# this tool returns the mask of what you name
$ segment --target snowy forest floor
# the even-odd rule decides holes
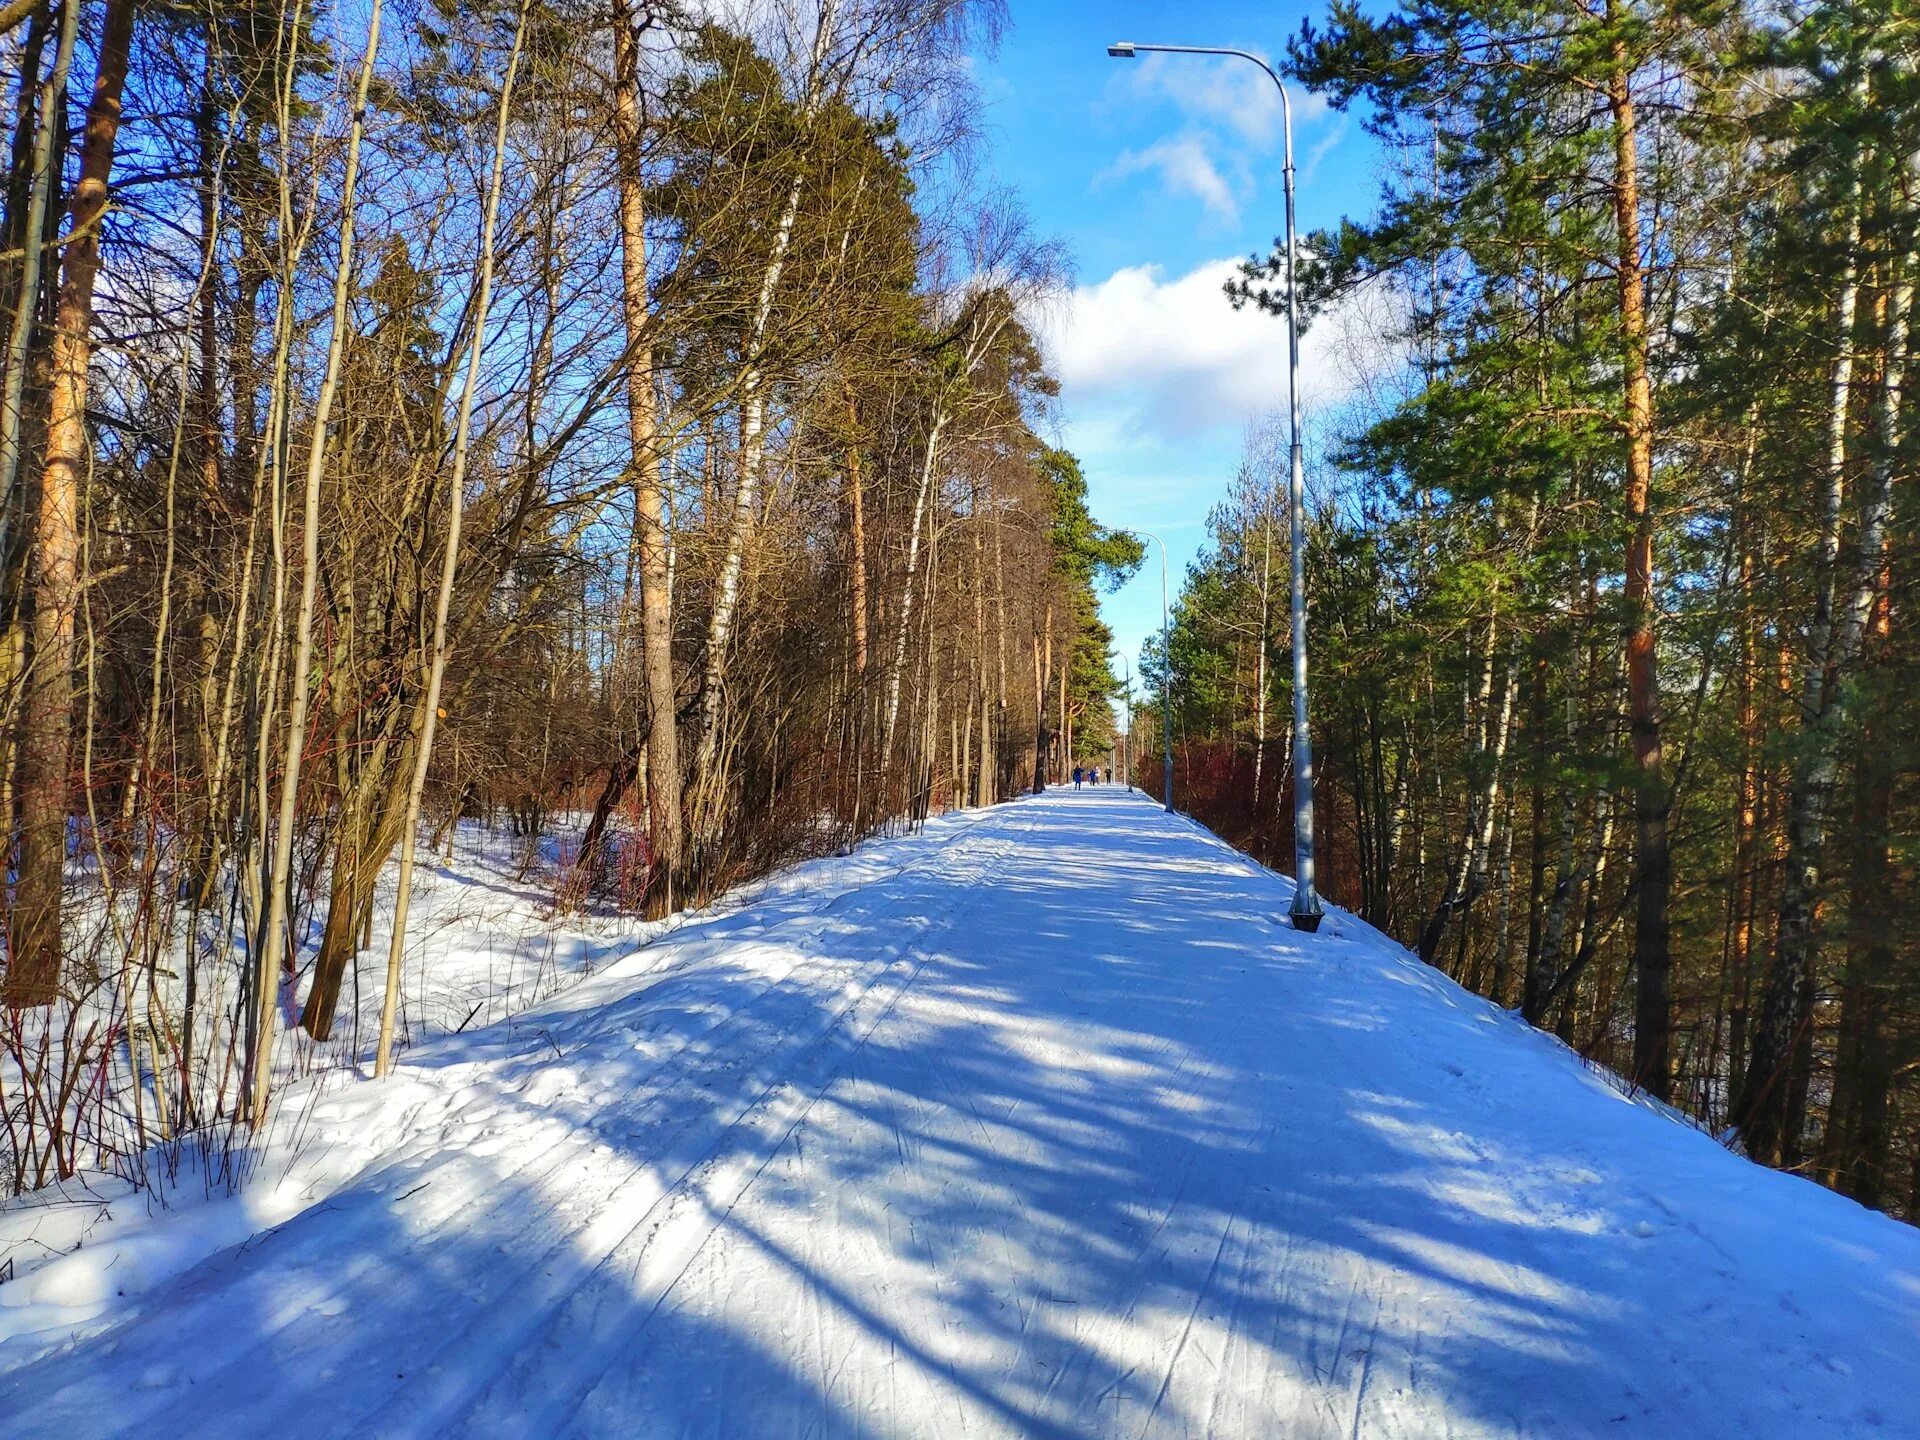
[[[11,1440],[105,1436],[1288,1436],[1920,1437],[1920,1233],[1793,1177],[1755,1167],[1672,1115],[1624,1095],[1564,1050],[1339,911],[1311,938],[1286,925],[1290,885],[1134,792],[1053,790],[795,869],[720,912],[693,917],[516,1015],[421,1040],[392,1082],[300,1080],[281,1099],[307,1117],[242,1195],[150,1207],[133,1197],[79,1249],[0,1284],[0,1427]]]

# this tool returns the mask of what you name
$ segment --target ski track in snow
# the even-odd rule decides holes
[[[0,1431],[11,1440],[105,1436],[825,1436],[1756,1437],[1920,1436],[1920,1234],[1798,1179],[1752,1167],[1688,1125],[1619,1094],[1547,1038],[1450,983],[1342,911],[1310,938],[1285,924],[1290,885],[1137,794],[1106,788],[1049,794],[934,823],[922,837],[869,848],[897,866],[824,861],[656,941],[644,965],[614,966],[524,1016],[411,1051],[397,1085],[356,1084],[322,1097],[313,1124],[392,1132],[365,1170],[329,1181],[294,1218],[160,1282],[75,1312],[0,1293]],[[114,1241],[59,1261],[109,1267]]]

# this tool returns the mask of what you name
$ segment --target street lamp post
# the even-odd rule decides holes
[[[1305,502],[1299,390],[1299,335],[1295,278],[1296,262],[1295,179],[1289,93],[1277,73],[1260,57],[1238,49],[1116,42],[1107,51],[1114,58],[1135,58],[1140,51],[1237,57],[1254,63],[1273,81],[1280,95],[1283,110],[1286,271],[1288,349],[1288,387],[1291,431],[1290,464],[1291,606],[1293,683],[1293,741],[1296,886],[1289,915],[1294,927],[1310,933],[1318,929],[1323,913],[1315,885],[1313,821],[1313,768],[1308,716],[1305,579]]]
[[[1172,661],[1170,643],[1170,615],[1168,581],[1168,550],[1164,540],[1149,529],[1138,531],[1158,543],[1162,553],[1163,649],[1163,805],[1168,814],[1174,812],[1173,793],[1174,765],[1172,751],[1171,696],[1172,674]]]

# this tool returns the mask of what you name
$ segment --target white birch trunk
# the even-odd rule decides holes
[[[493,283],[495,239],[513,91],[521,59],[529,0],[521,0],[514,39],[502,86],[479,258],[479,277],[467,365],[458,412],[448,490],[449,520],[435,609],[431,656],[413,767],[401,830],[401,854],[375,1065],[376,1078],[388,1074],[392,1064],[392,1043],[402,969],[423,792],[431,761],[448,649],[449,613],[458,570],[473,407],[484,348]]]
[[[893,655],[889,666],[886,719],[883,735],[882,759],[891,759],[900,702],[903,672],[916,595],[917,568],[924,518],[933,478],[937,470],[939,444],[947,419],[945,408],[936,408],[934,421],[927,440],[913,515],[902,598]]]
[[[745,363],[738,476],[708,632],[702,691],[700,738],[695,765],[696,801],[703,831],[712,824],[711,808],[718,799],[719,779],[715,772],[724,684],[748,541],[754,527],[765,448],[766,378],[759,363],[781,277],[784,271],[804,185],[804,169],[796,170],[775,231],[744,347]],[[800,115],[802,132],[809,131],[823,99],[825,57],[832,37],[837,0],[822,0]]]
[[[337,393],[348,322],[355,230],[355,201],[367,98],[379,40],[383,0],[370,0],[368,37],[356,86],[343,181],[341,228],[325,374],[317,399],[305,478],[302,588],[296,628],[282,778],[259,954],[256,958],[259,993],[255,996],[257,1029],[250,1123],[258,1130],[266,1117],[278,996],[277,958],[283,946],[287,916],[287,894],[311,687],[312,634],[319,561],[320,498],[331,410]]]

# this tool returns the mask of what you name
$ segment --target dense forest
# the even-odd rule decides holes
[[[782,864],[949,807],[986,804],[1032,787],[1111,734],[1109,644],[1093,595],[1139,563],[1138,544],[1095,523],[1077,461],[1045,440],[1055,390],[1026,321],[1069,278],[1065,261],[980,174],[968,58],[990,48],[1002,16],[987,0],[827,0],[758,4],[240,0],[13,0],[0,10],[9,145],[0,244],[0,312],[7,334],[0,432],[0,794],[9,863],[0,980],[0,1180],[7,1194],[88,1168],[121,1168],[153,1140],[259,1126],[284,1067],[338,1051],[342,991],[385,993],[373,1065],[391,1067],[414,873],[462,822],[517,836],[555,914],[611,909],[662,917]],[[376,903],[391,942],[368,954]]]
[[[1404,369],[1316,423],[1308,564],[1321,888],[1452,975],[1767,1160],[1909,1219],[1920,1218],[1920,946],[1910,928],[1920,859],[1920,639],[1912,622],[1920,543],[1910,391],[1920,234],[1920,15],[1899,0],[1779,8],[1626,0],[1572,6],[1427,0],[1380,12],[1341,1],[1290,44],[1286,73],[1364,120],[1393,158],[1376,208],[1304,243],[1321,312],[1366,293],[1396,316]],[[1279,868],[1290,868],[1286,535],[1283,449],[1261,428],[1180,598],[1171,645],[1178,804]],[[1248,262],[1234,301],[1283,310],[1280,251]],[[1140,783],[1158,788],[1157,700],[1135,711]],[[1155,642],[1145,668],[1157,688],[1169,659]]]
[[[785,864],[951,808],[996,803],[1109,753],[1114,682],[1096,596],[1141,563],[1139,542],[1096,521],[1033,327],[1070,265],[983,175],[972,67],[1004,19],[993,0],[677,0],[160,4],[144,0],[14,0],[0,7],[8,145],[0,230],[0,786],[7,856],[0,962],[0,1169],[10,1194],[180,1138],[259,1127],[289,1066],[394,1062],[415,874],[465,824],[511,838],[552,913],[667,917]],[[1438,966],[1746,1150],[1909,1219],[1920,1216],[1920,948],[1902,925],[1920,888],[1920,657],[1909,616],[1920,550],[1909,383],[1920,253],[1920,21],[1898,0],[1797,9],[1631,0],[1568,7],[1431,0],[1375,13],[1341,1],[1288,47],[1288,78],[1356,114],[1390,157],[1377,208],[1305,241],[1301,301],[1315,321],[1364,300],[1401,363],[1311,424],[1309,595],[1321,888]],[[1144,679],[1172,685],[1177,804],[1280,869],[1292,868],[1284,436],[1258,423]],[[1223,301],[1284,314],[1284,253],[1253,257]],[[1158,699],[1131,714],[1135,779],[1158,790]],[[366,1056],[335,1024],[362,986],[384,999]]]

